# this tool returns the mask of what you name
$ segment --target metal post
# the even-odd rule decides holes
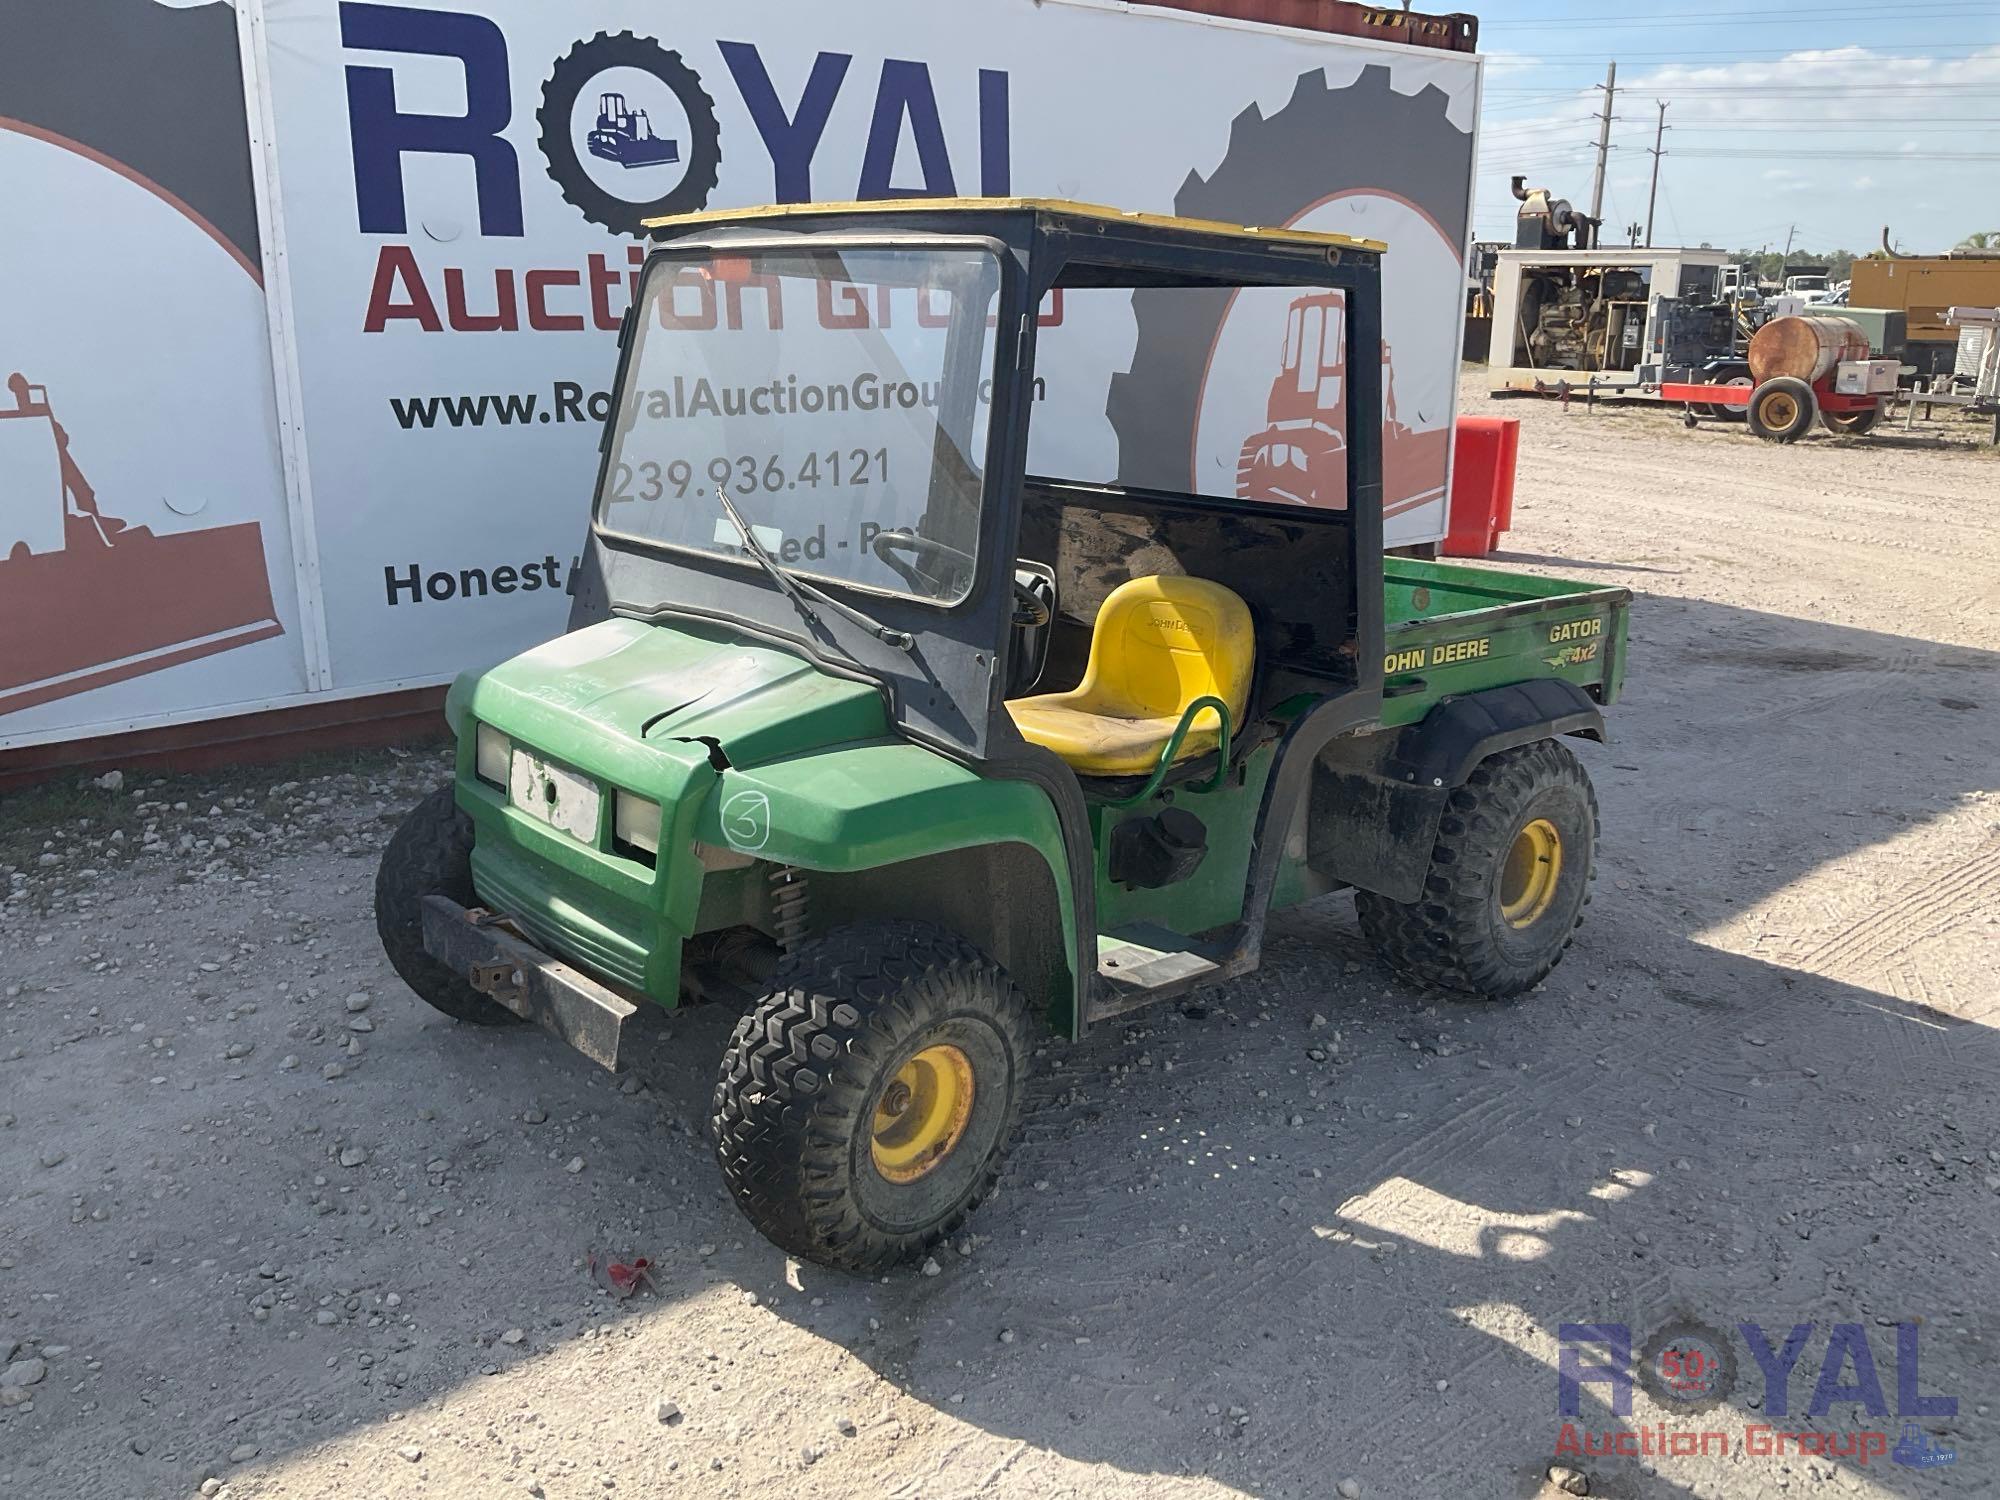
[[[1609,138],[1615,95],[1616,64],[1614,59],[1608,64],[1606,82],[1601,86],[1605,93],[1603,113],[1599,116],[1600,128],[1591,198],[1590,217],[1601,218],[1604,187],[1608,160]]]
[[[1653,159],[1648,211],[1646,220],[1645,245],[1650,248],[1653,244],[1653,226],[1659,179],[1660,161],[1664,153],[1662,147],[1665,114],[1669,101],[1656,101],[1659,109],[1655,145],[1650,152]]]

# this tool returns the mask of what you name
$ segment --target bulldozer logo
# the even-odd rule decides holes
[[[54,415],[47,390],[16,371],[4,384],[11,405],[0,406],[0,636],[12,647],[0,664],[0,716],[284,634],[272,600],[260,524],[254,521],[161,534],[106,512],[83,472],[65,427]]]
[[[541,92],[539,145],[562,196],[587,218],[617,233],[638,233],[644,219],[696,211],[705,206],[717,183],[721,157],[720,132],[713,101],[696,72],[674,51],[627,31],[581,41],[556,63]]]
[[[1290,503],[1342,510],[1346,505],[1346,446],[1343,344],[1344,296],[1336,291],[1301,296],[1289,308],[1279,372],[1272,385],[1267,411],[1269,426],[1245,439],[1238,461],[1235,491],[1238,498],[1268,503]]]
[[[1433,291],[1461,265],[1472,137],[1450,119],[1450,99],[1434,84],[1408,95],[1395,91],[1388,66],[1370,64],[1345,86],[1334,86],[1323,70],[1301,74],[1288,101],[1269,115],[1253,104],[1234,117],[1223,158],[1207,176],[1191,170],[1173,201],[1177,215],[1226,222],[1329,230],[1391,240],[1382,289],[1382,507],[1385,517],[1431,504],[1443,497],[1450,437],[1447,421],[1456,364],[1439,356],[1456,347],[1457,313]],[[1147,288],[1131,296],[1139,334],[1130,372],[1114,373],[1105,411],[1119,439],[1118,483],[1276,504],[1343,510],[1347,496],[1350,331],[1342,294],[1327,290],[1283,297],[1280,289]],[[1254,390],[1234,373],[1261,357],[1277,367],[1271,384]],[[1400,383],[1392,378],[1391,343],[1413,361]]]

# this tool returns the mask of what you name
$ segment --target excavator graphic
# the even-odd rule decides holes
[[[1239,453],[1236,486],[1238,499],[1343,510],[1347,504],[1344,302],[1339,292],[1314,292],[1292,301],[1288,312],[1280,372],[1271,386],[1264,429],[1246,439]],[[1418,432],[1397,420],[1391,352],[1386,342],[1382,345],[1383,439],[1383,509],[1386,516],[1421,505],[1444,494],[1449,428]]]
[[[160,535],[105,513],[70,449],[69,433],[53,416],[47,390],[15,372],[5,383],[14,407],[0,406],[0,716],[281,634],[266,572],[261,526],[251,522]]]
[[[675,162],[679,160],[678,142],[654,135],[646,110],[629,107],[623,93],[606,92],[601,94],[596,126],[587,135],[587,147],[591,154],[629,168]]]

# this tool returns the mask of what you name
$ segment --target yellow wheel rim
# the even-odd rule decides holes
[[[971,1112],[975,1089],[972,1066],[964,1051],[948,1043],[924,1048],[905,1062],[880,1096],[873,1120],[872,1154],[875,1167],[882,1177],[893,1183],[913,1182],[939,1165],[960,1142]]]
[[[1765,426],[1775,430],[1781,430],[1791,425],[1799,416],[1799,405],[1795,398],[1785,392],[1774,392],[1764,398],[1760,415]]]
[[[1515,929],[1525,929],[1539,920],[1549,909],[1559,884],[1563,857],[1561,836],[1553,822],[1540,818],[1528,822],[1516,836],[1502,868],[1499,895],[1501,915]]]

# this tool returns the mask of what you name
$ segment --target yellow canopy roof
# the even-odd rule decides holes
[[[832,214],[1032,210],[1077,217],[1253,238],[1267,242],[1338,247],[1377,253],[1387,250],[1386,242],[1338,234],[1295,229],[1252,226],[1119,209],[1104,205],[1045,198],[940,197],[761,205],[656,218],[643,221],[644,228]]]

